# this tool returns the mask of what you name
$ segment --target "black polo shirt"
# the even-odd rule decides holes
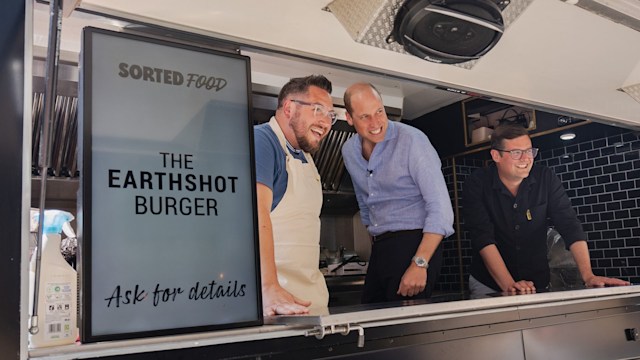
[[[510,273],[515,281],[526,280],[533,281],[537,289],[543,289],[548,286],[550,279],[550,271],[548,266],[546,237],[549,221],[562,236],[568,249],[575,241],[586,240],[586,236],[560,180],[549,168],[534,164],[529,175],[521,184],[515,199],[499,179],[496,165],[476,170],[464,184],[462,200],[465,230],[469,231],[473,250],[473,256],[470,274],[484,284],[500,292],[500,288],[489,273],[479,253],[486,246],[492,244],[496,245]]]

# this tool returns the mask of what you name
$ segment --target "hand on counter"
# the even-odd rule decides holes
[[[407,268],[401,279],[397,294],[410,297],[414,296],[421,292],[425,289],[427,281],[427,270],[423,268],[418,267],[412,264]]]
[[[263,316],[286,315],[290,315],[305,314],[309,313],[308,305],[310,306],[311,302],[297,298],[277,284],[272,286],[263,286],[262,292],[263,296]]]
[[[588,287],[593,287],[616,286],[623,286],[630,285],[630,283],[626,281],[620,279],[604,277],[600,276],[593,275],[585,280],[585,285]]]
[[[510,293],[517,293],[522,294],[535,293],[536,289],[533,282],[531,281],[524,280],[520,280],[511,284],[505,291],[505,292]]]

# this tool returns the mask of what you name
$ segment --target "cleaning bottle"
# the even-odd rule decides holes
[[[61,242],[61,234],[63,225],[74,219],[70,213],[58,210],[45,210],[44,214],[42,247],[40,265],[40,274],[38,295],[37,321],[32,323],[33,301],[35,291],[37,251],[32,255],[30,263],[29,310],[30,319],[29,324],[36,324],[29,329],[29,347],[34,348],[71,344],[75,342],[78,334],[77,325],[77,273],[67,262],[62,255],[60,250]]]

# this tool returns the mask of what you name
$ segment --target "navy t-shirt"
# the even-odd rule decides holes
[[[273,192],[273,202],[271,210],[275,209],[283,197],[286,191],[288,176],[286,171],[285,154],[275,133],[267,122],[254,127],[255,158],[256,164],[256,181],[269,187]],[[302,151],[287,147],[294,158],[306,163],[307,161]]]

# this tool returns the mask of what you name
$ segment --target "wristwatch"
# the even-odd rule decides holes
[[[429,265],[427,261],[424,257],[416,256],[415,255],[412,259],[412,260],[418,267],[427,269]]]

